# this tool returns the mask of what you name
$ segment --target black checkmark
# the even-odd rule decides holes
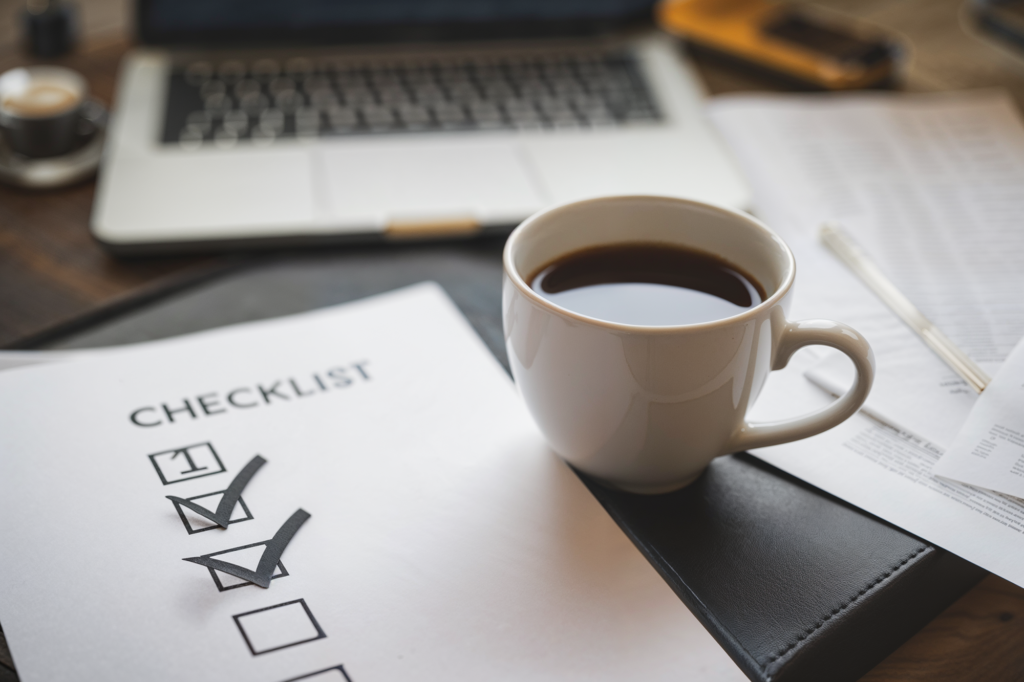
[[[227,529],[230,517],[243,491],[253,476],[266,461],[262,456],[256,455],[249,462],[235,477],[224,492],[223,496],[215,512],[188,500],[175,496],[168,495],[167,498],[179,505],[183,506],[212,521],[223,528]]]
[[[220,560],[208,555],[182,559],[184,560],[227,573],[265,588],[269,588],[272,575],[275,567],[279,562],[284,551],[298,530],[312,515],[299,508],[285,522],[273,537],[265,543],[266,546],[255,571]]]

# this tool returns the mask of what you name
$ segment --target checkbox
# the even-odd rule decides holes
[[[214,553],[205,556],[217,558],[251,570],[255,570],[266,548],[267,541],[263,541]],[[208,567],[211,576],[219,592],[246,586],[253,585],[254,583],[218,570]],[[271,576],[271,580],[288,576],[289,574],[282,562],[278,562]]]
[[[206,442],[151,454],[149,457],[163,485],[169,485],[175,483],[225,472],[225,468],[211,443]]]
[[[217,524],[172,500],[174,506],[186,530],[189,535],[214,529],[219,528]],[[186,498],[187,501],[193,502],[215,512],[226,491],[218,491],[212,493]],[[243,498],[239,497],[238,502],[232,511],[232,515],[228,522],[228,525],[254,519]]]
[[[283,682],[353,682],[341,664],[334,667],[318,671],[297,677],[291,678]]]
[[[236,623],[251,653],[255,656],[325,638],[326,636],[303,599],[299,599],[232,616]]]

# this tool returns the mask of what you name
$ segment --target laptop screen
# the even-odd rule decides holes
[[[650,20],[654,0],[138,0],[137,20],[140,39],[145,43],[187,45],[339,43],[586,35],[609,31]]]

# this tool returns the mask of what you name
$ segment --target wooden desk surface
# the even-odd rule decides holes
[[[230,255],[119,260],[107,255],[90,237],[87,226],[94,190],[93,181],[62,190],[31,192],[0,186],[0,347],[13,347],[41,339],[87,314],[101,315],[172,286],[186,286],[233,264]],[[1024,680],[1024,590],[995,577],[988,577],[862,679],[872,682],[900,680],[959,681]],[[815,3],[868,19],[901,32],[914,48],[903,88],[918,91],[997,86],[1008,88],[1024,108],[1024,56],[1017,58],[965,32],[958,21],[962,0],[826,0]],[[77,53],[60,61],[86,74],[94,93],[107,103],[112,99],[117,64],[129,43],[109,30],[101,36],[88,36]],[[711,93],[783,88],[770,80],[702,57],[697,61]],[[0,682],[16,681],[12,660],[0,632]],[[0,71],[30,62],[0,41]],[[0,8],[13,9],[13,3],[0,1]],[[102,10],[116,17],[106,0]]]

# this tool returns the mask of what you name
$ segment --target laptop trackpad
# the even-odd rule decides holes
[[[515,142],[471,140],[461,141],[397,140],[384,142],[350,143],[338,148],[321,150],[327,203],[333,218],[347,224],[384,226],[396,222],[459,220],[472,219],[484,224],[515,224],[545,204]]]

